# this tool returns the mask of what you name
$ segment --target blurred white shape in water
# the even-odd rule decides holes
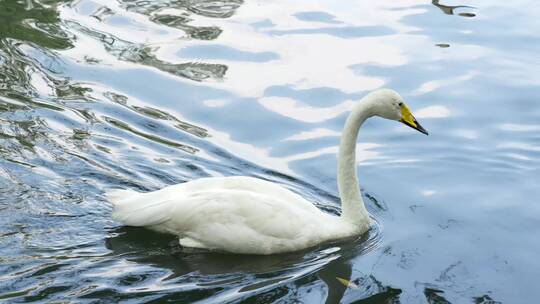
[[[349,112],[355,102],[349,100],[331,107],[322,107],[318,108],[301,103],[293,99],[285,97],[265,97],[259,99],[259,103],[266,108],[271,111],[296,120],[309,123],[316,123],[326,121],[336,117],[344,113]]]
[[[268,168],[272,168],[277,171],[291,175],[295,175],[294,174],[283,159],[270,156],[270,148],[263,148],[245,143],[234,141],[228,133],[215,130],[209,128],[208,130],[212,137],[213,142],[227,150],[232,154],[238,157]]]
[[[333,130],[321,128],[317,128],[309,131],[305,131],[291,136],[285,139],[285,141],[300,141],[313,139],[325,137],[331,137],[329,136],[337,137],[341,136],[341,133]]]
[[[208,100],[204,100],[203,103],[205,106],[210,107],[222,107],[229,103],[230,102],[229,100],[221,99],[210,99]]]
[[[356,162],[358,163],[373,159],[379,156],[380,152],[369,150],[377,147],[381,147],[382,145],[374,143],[357,143],[356,152]],[[317,150],[293,155],[286,158],[287,162],[316,158],[317,157],[328,154],[338,154],[339,146],[330,146]]]
[[[478,138],[478,134],[476,131],[465,129],[458,129],[453,132],[453,133],[455,136],[467,139],[474,139]]]
[[[521,154],[515,153],[507,153],[506,156],[513,159],[524,161],[530,161],[533,160],[529,157]]]
[[[412,95],[422,95],[436,90],[442,87],[447,86],[458,84],[458,83],[472,79],[478,72],[473,71],[469,71],[464,75],[452,78],[428,81],[421,84],[417,89],[412,92]]]
[[[509,141],[497,145],[496,148],[499,149],[509,149],[521,151],[536,152],[540,151],[540,147],[538,146],[523,142],[509,142]]]
[[[510,123],[507,123],[499,125],[499,129],[506,131],[525,132],[535,132],[540,131],[540,126],[536,125],[515,124]]]
[[[34,71],[29,73],[31,86],[32,85],[40,94],[45,95],[54,95],[53,88],[52,90],[53,85],[50,85],[46,80],[42,74]]]
[[[414,111],[414,116],[417,118],[442,118],[450,116],[450,110],[446,107],[442,105],[433,105],[435,106],[430,106],[423,108]]]
[[[422,191],[422,194],[425,196],[431,196],[435,194],[437,192],[434,190],[426,190]]]

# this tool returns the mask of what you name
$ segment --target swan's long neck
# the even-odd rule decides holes
[[[361,223],[369,219],[369,215],[365,207],[360,191],[357,175],[356,152],[356,143],[359,130],[364,121],[373,115],[373,102],[369,95],[356,105],[347,119],[342,135],[338,159],[338,188],[342,204],[342,218],[352,223]]]

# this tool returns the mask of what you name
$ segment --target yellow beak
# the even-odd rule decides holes
[[[426,135],[428,135],[428,133],[417,121],[410,111],[408,107],[404,104],[403,104],[401,109],[402,113],[402,118],[400,121],[405,124],[414,129]]]

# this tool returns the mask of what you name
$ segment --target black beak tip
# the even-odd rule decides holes
[[[410,127],[426,135],[426,136],[430,134],[415,120],[414,121],[414,125],[409,123],[403,119],[399,121]]]
[[[416,129],[420,132],[426,135],[427,137],[429,134],[420,124],[416,123],[417,124],[417,128]]]

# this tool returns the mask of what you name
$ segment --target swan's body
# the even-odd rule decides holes
[[[376,115],[390,119],[399,120],[425,133],[425,131],[416,121],[402,101],[398,94],[390,90],[379,90],[368,95],[354,107],[345,125],[340,146],[338,169],[338,186],[342,202],[342,216],[336,216],[325,213],[300,196],[276,184],[259,179],[243,176],[206,178],[167,187],[157,191],[146,193],[141,193],[124,190],[114,190],[108,194],[108,199],[114,204],[113,218],[127,225],[134,226],[144,226],[157,231],[179,235],[181,246],[248,254],[270,254],[294,251],[310,247],[326,241],[335,240],[362,234],[370,228],[370,218],[362,200],[357,180],[355,156],[356,140],[359,128],[367,118]]]
[[[237,176],[235,177],[218,177],[204,178],[168,187],[149,193],[132,193],[116,192],[121,199],[116,203],[113,215],[115,219],[127,225],[136,226],[145,226],[155,230],[179,235],[181,246],[227,251],[237,253],[266,254],[292,251],[313,246],[327,240],[338,239],[362,233],[368,229],[370,220],[360,221],[358,226],[323,212],[297,194],[268,181],[250,177]],[[111,201],[115,201],[113,191]]]

